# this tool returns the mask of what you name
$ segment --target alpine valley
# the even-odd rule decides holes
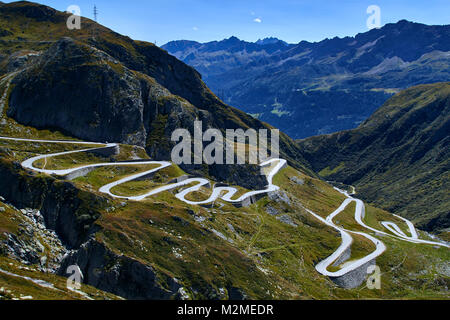
[[[351,38],[290,45],[276,39],[266,39],[250,45],[235,38],[213,43],[176,42],[166,46],[176,57],[153,44],[123,36],[87,18],[81,18],[82,29],[69,30],[66,24],[69,14],[34,2],[0,3],[0,299],[78,299],[82,300],[129,299],[262,299],[447,299],[450,284],[449,205],[449,95],[449,26],[427,26],[403,21]],[[279,138],[280,155],[255,164],[177,165],[171,161],[172,134],[177,128],[193,132],[194,121],[202,121],[204,129],[217,128],[224,134],[227,129],[282,129]],[[80,287],[66,285],[72,269],[80,272]],[[249,151],[258,146],[233,141],[234,148]],[[352,130],[309,138],[311,134],[328,133],[342,129]],[[381,280],[366,281],[381,269]]]

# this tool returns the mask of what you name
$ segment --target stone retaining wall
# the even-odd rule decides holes
[[[352,271],[351,271],[344,275],[339,277],[330,277],[331,280],[340,287],[347,289],[351,289],[359,287],[367,278],[368,274],[367,273],[369,266],[376,265],[376,259],[374,259],[359,267]]]

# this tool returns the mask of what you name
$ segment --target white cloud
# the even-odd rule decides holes
[[[192,28],[194,31],[198,31],[199,29],[199,28],[195,26]]]
[[[262,21],[262,19],[260,18],[255,18],[253,21],[257,23],[261,23]]]

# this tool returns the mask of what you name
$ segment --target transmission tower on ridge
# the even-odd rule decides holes
[[[94,6],[94,12],[93,10],[94,16],[94,21],[97,22],[98,22],[97,20],[98,14],[98,10],[95,4]]]
[[[92,37],[94,41],[96,39],[97,31],[98,14],[98,12],[99,14],[98,9],[95,4],[94,7],[93,11],[94,17],[94,21],[96,22],[92,30]]]

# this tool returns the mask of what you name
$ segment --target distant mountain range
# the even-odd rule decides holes
[[[390,97],[401,90],[414,85],[446,81],[450,81],[450,25],[432,26],[402,20],[352,37],[326,39],[316,43],[303,41],[295,45],[273,38],[262,40],[255,43],[246,42],[234,37],[220,41],[201,43],[190,41],[174,41],[161,47],[198,70],[209,87],[224,101],[282,130],[294,138],[300,138],[354,128],[369,117],[374,111]]]
[[[197,69],[202,75],[204,80],[213,79],[229,71],[246,66],[250,63],[284,52],[296,46],[285,42],[276,38],[271,38],[261,39],[254,43],[241,40],[234,36],[220,41],[214,41],[202,44],[198,42],[185,40],[173,41],[161,47],[181,60]],[[215,90],[221,90],[218,86]]]

